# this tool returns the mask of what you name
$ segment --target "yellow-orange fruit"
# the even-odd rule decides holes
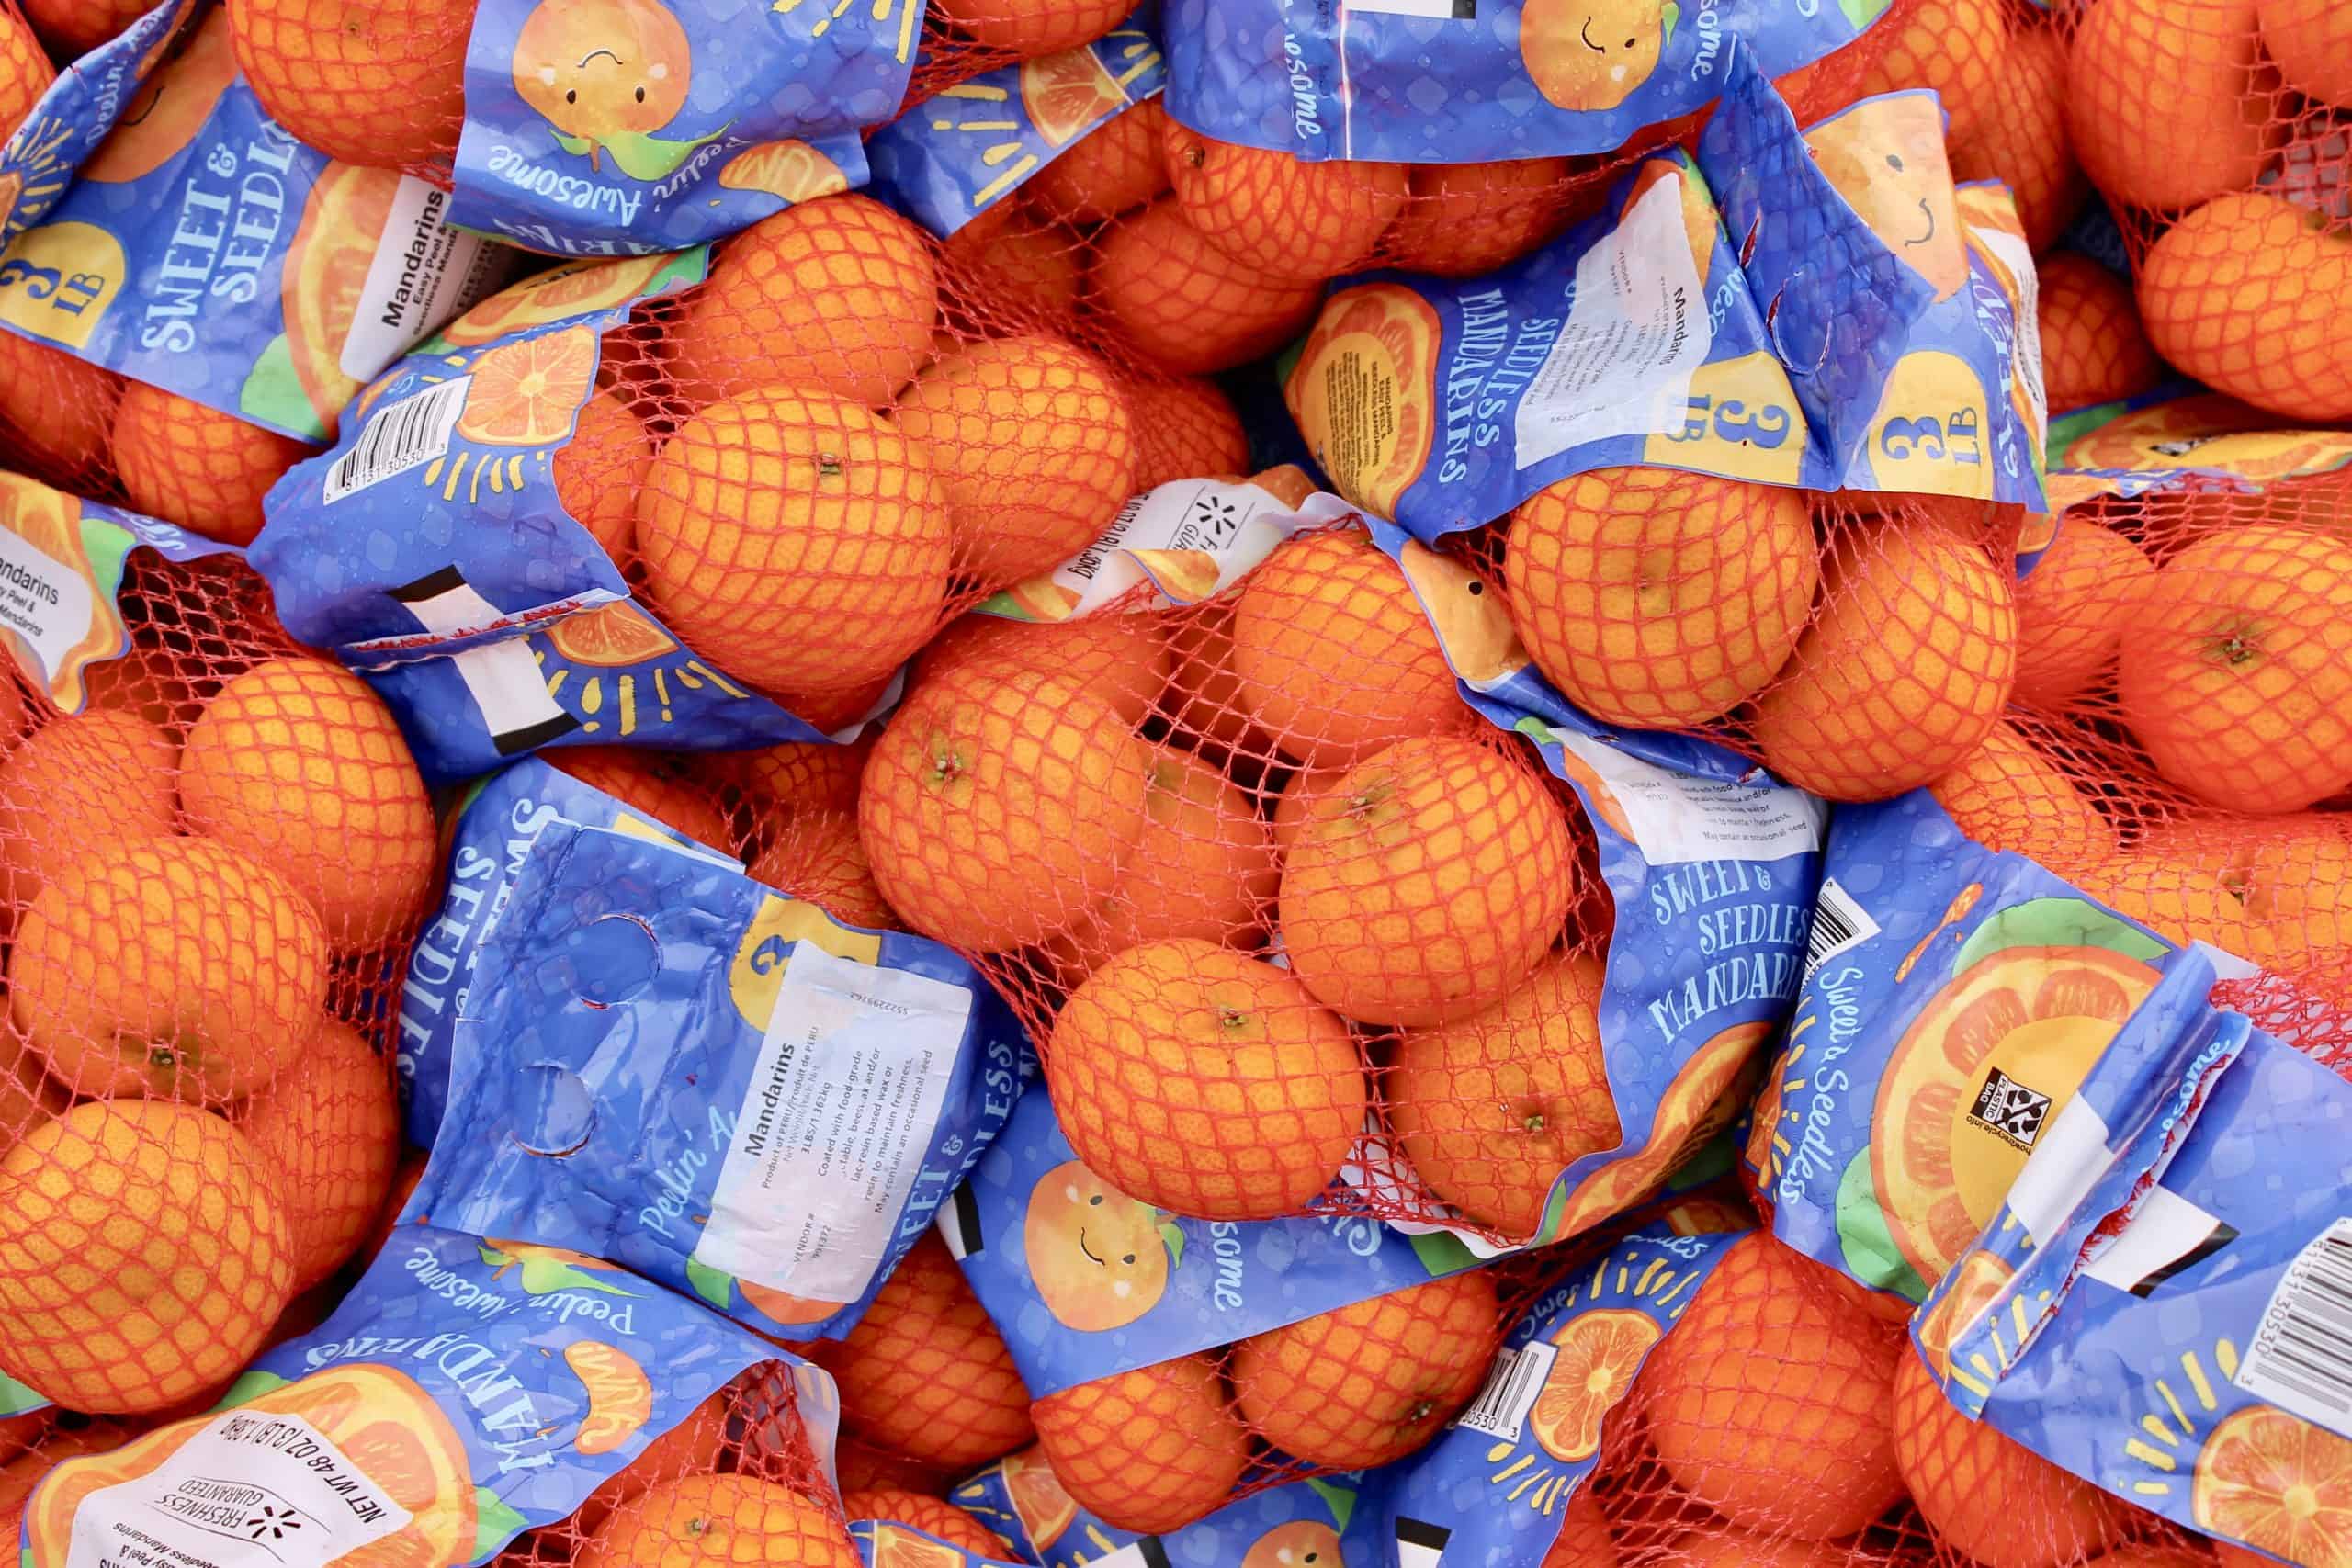
[[[1768,1235],[1757,1234],[1733,1245],[1692,1297],[1679,1322],[1652,1353],[1643,1374],[1649,1437],[1676,1485],[1736,1525],[1791,1539],[1825,1540],[1856,1533],[1904,1495],[1888,1420],[1896,1361],[1906,1354],[1900,1331],[1809,1279],[1801,1258]]]
[[[211,700],[187,735],[179,795],[192,830],[240,852],[280,874],[316,908],[330,939],[343,951],[362,951],[398,937],[420,916],[437,872],[437,827],[414,760],[390,710],[364,681],[322,658],[296,654],[268,660],[231,680]]]
[[[1578,1488],[1561,1509],[1559,1529],[1538,1568],[1618,1568],[1621,1559],[1606,1518],[1589,1485]]]
[[[2187,215],[2160,236],[2139,269],[2138,299],[2150,340],[2161,356],[2210,386],[2290,419],[2331,421],[2352,417],[2352,362],[2341,355],[2324,323],[2352,309],[2352,235],[2327,228],[2328,220],[2273,194],[2222,195]]]
[[[1224,1503],[1250,1461],[1250,1437],[1227,1405],[1223,1383],[1213,1359],[1193,1355],[1080,1384],[1041,1398],[1031,1407],[1043,1454],[1070,1496],[1083,1507],[1118,1529],[1161,1535],[1200,1518]]]
[[[1732,1527],[1702,1527],[1680,1537],[1673,1543],[1671,1560],[1679,1568],[1844,1568],[1854,1560],[1851,1547],[1820,1541],[1774,1539]]]
[[[921,231],[907,220],[864,195],[843,194],[794,206],[752,226],[724,243],[707,281],[684,306],[677,322],[672,369],[683,394],[698,402],[731,397],[763,387],[789,387],[877,407],[887,404],[928,360],[938,299],[936,266]]]
[[[2024,855],[2064,875],[2070,869],[2098,862],[2115,852],[2115,834],[2106,820],[2058,767],[2011,724],[1998,723],[1975,752],[1927,787],[1964,834],[1988,848]]]
[[[2102,0],[2081,14],[2071,44],[2066,102],[2070,140],[2085,171],[2109,198],[2130,206],[2177,210],[2253,184],[2266,155],[2280,140],[2261,71],[2255,0]]]
[[[1936,90],[1948,118],[1948,141],[1965,141],[1974,131],[1981,103],[2013,89],[2002,75],[2008,47],[2008,29],[2000,0],[1920,0],[1895,20],[1893,37],[1876,41],[1881,50],[1857,86],[1856,98],[1919,86]]]
[[[1406,165],[1392,163],[1333,160],[1308,164],[1281,152],[1217,141],[1170,120],[1164,148],[1176,198],[1188,223],[1225,254],[1270,276],[1315,281],[1335,276],[1367,259],[1406,202],[1408,176]]]
[[[55,1077],[80,1095],[147,1095],[224,1103],[266,1087],[298,1060],[326,997],[328,946],[314,909],[283,878],[221,844],[205,840],[159,838],[114,843],[100,840],[48,883],[21,919],[9,961],[9,1006],[16,1027],[43,1056]]]
[[[982,664],[1042,671],[1071,679],[1106,699],[1130,725],[1140,724],[1168,678],[1172,657],[1158,616],[1114,613],[1091,615],[1066,622],[1031,623],[986,615],[968,615],[953,623],[924,649],[917,667],[917,680],[928,681]]]
[[[2131,286],[2089,256],[2068,253],[2046,257],[2039,263],[2038,314],[2048,407],[2055,413],[2131,397],[2152,388],[2163,373],[2141,325],[2138,309]]]
[[[1819,573],[1811,513],[1796,491],[1661,468],[1603,469],[1560,481],[1537,492],[1512,513],[1505,579],[1512,624],[1537,665],[1570,700],[1601,721],[1654,728],[1689,726],[1722,716],[1768,684],[1788,660],[1811,610]]]
[[[1055,1023],[1045,1063],[1058,1120],[1079,1158],[1128,1197],[1174,1213],[1219,1221],[1261,1220],[1299,1212],[1336,1178],[1363,1124],[1368,1094],[1361,1055],[1346,1026],[1284,970],[1194,938],[1147,942],[1116,953],[1073,992]]]
[[[1237,261],[1213,244],[1188,222],[1175,197],[1168,196],[1110,222],[1099,235],[1091,281],[1092,294],[1134,348],[1168,371],[1198,374],[1233,367],[1281,347],[1306,325],[1323,297],[1315,281],[1283,279]]]
[[[1346,528],[1295,538],[1276,549],[1246,578],[1234,609],[1231,661],[1242,705],[1290,758],[1312,764],[1350,761],[1393,741],[1457,727],[1467,711],[1436,636],[1403,570],[1361,529]]]
[[[1058,338],[1035,334],[978,341],[940,359],[922,373],[902,400],[897,424],[928,457],[948,505],[958,570],[991,587],[1016,583],[1061,565],[1097,539],[1133,491],[1135,445],[1125,404],[1107,364]]]
[[[1566,189],[1572,164],[1560,156],[1459,164],[1416,164],[1409,169],[1408,197],[1381,244],[1382,259],[1386,265],[1442,276],[1471,277],[1487,274],[1534,250],[1571,217]]]
[[[776,829],[747,869],[754,879],[819,907],[842,923],[871,930],[898,930],[900,923],[875,885],[853,811],[811,810],[798,813]]]
[[[564,773],[616,799],[633,811],[700,843],[723,851],[731,851],[735,841],[725,815],[705,781],[695,774],[694,759],[684,755],[625,747],[555,748],[541,753],[542,760]]]
[[[776,389],[747,392],[705,407],[662,447],[636,504],[637,548],[664,620],[698,651],[741,680],[791,696],[843,692],[884,677],[922,645],[944,606],[954,534],[946,495],[921,443],[854,402]]]
[[[958,1477],[941,1468],[926,1466],[906,1457],[889,1453],[845,1433],[837,1440],[835,1458],[838,1479],[844,1494],[855,1491],[884,1488],[917,1492],[928,1495],[940,1496]]]
[[[464,110],[464,60],[472,16],[471,0],[232,0],[229,11],[237,63],[265,111],[297,139],[348,164],[394,167],[444,164],[455,153]]]
[[[80,863],[95,845],[171,833],[180,748],[164,730],[141,715],[102,709],[47,723],[0,761],[0,897],[15,919],[49,881]]]
[[[1337,1011],[1362,1022],[1416,1026],[1468,1015],[1504,996],[1529,976],[1561,931],[1577,891],[1575,850],[1566,816],[1550,793],[1517,761],[1473,739],[1442,737],[1404,740],[1353,766],[1329,796],[1315,804],[1284,861],[1280,891],[1281,931],[1293,969],[1312,993]]]
[[[2331,796],[2352,785],[2352,547],[2312,531],[2253,524],[2198,539],[2168,558],[2125,622],[2120,644],[2119,695],[2124,718],[2166,780],[2213,804],[2242,811],[2283,813]]]
[[[2303,94],[2345,107],[2352,107],[2352,13],[2328,0],[2256,0],[2264,53],[2276,64],[2288,85]]]
[[[2010,187],[2029,245],[2038,254],[2054,244],[2080,211],[2091,188],[2074,152],[2066,122],[2067,44],[2056,27],[2045,24],[2013,28],[1997,75],[2000,86],[1977,97],[1973,127],[1967,138],[1950,137],[1949,162],[1956,182],[1998,179]]]
[[[1752,733],[1768,764],[1786,781],[1834,800],[1864,801],[1887,797],[1939,777],[1981,745],[2007,705],[2014,682],[2017,635],[2013,585],[1980,547],[1921,518],[1889,518],[1839,530],[1825,553],[1821,607],[1780,679],[1755,704]]]
[[[1329,1311],[1245,1339],[1233,1348],[1231,1363],[1236,1409],[1273,1447],[1310,1463],[1342,1469],[1366,1468],[1392,1461],[1425,1445],[1481,1387],[1498,1336],[1498,1304],[1494,1283],[1485,1272],[1472,1270]]]
[[[292,1297],[288,1225],[268,1172],[238,1130],[199,1109],[151,1100],[84,1103],[36,1129],[0,1159],[0,1368],[70,1409],[100,1414],[157,1414],[220,1386],[249,1362]]]
[[[1317,805],[1332,795],[1349,773],[1348,766],[1334,766],[1294,769],[1286,778],[1277,798],[1270,829],[1279,854],[1287,856]]]
[[[1213,382],[1191,377],[1163,378],[1135,377],[1121,380],[1137,451],[1133,487],[1139,493],[1171,481],[1246,471],[1250,459],[1249,436],[1233,404]]]
[[[40,39],[62,55],[76,58],[121,32],[151,8],[141,0],[23,0],[22,12]],[[22,115],[7,116],[10,125]]]
[[[0,132],[13,134],[56,77],[56,70],[42,51],[41,41],[18,16],[12,13],[0,17]],[[135,0],[104,0],[100,7],[118,10]]]
[[[972,290],[984,296],[990,310],[1015,308],[1041,317],[1065,317],[1075,309],[1080,293],[1080,243],[1078,235],[1059,223],[1029,216],[1019,205],[1007,200],[978,217],[944,242],[943,252],[948,261],[969,274]]]
[[[2064,874],[2084,893],[2179,945],[2201,941],[2243,956],[2250,947],[2244,904],[2217,866],[2176,855],[2160,841],[2085,865],[2064,868]]]
[[[1035,942],[1075,923],[1114,886],[1116,867],[1141,834],[1151,752],[1108,699],[1075,681],[1052,672],[987,666],[920,682],[875,747],[860,785],[860,830],[876,881],[888,903],[916,930],[967,951],[1001,951]]]
[[[575,1568],[735,1568],[754,1562],[764,1568],[862,1568],[864,1560],[831,1507],[787,1487],[746,1473],[688,1476],[650,1488],[627,1508],[616,1509],[604,1528],[582,1541],[571,1561]]]
[[[1069,224],[1090,224],[1104,221],[1140,206],[1170,188],[1162,146],[1167,118],[1161,99],[1156,96],[1118,113],[1082,136],[1038,171],[1021,188],[1022,197],[1041,213]]]
[[[1159,706],[1176,730],[1214,752],[1230,754],[1238,761],[1277,761],[1273,741],[1258,729],[1241,694],[1239,680],[1233,667],[1233,630],[1236,596],[1228,594],[1192,610],[1170,628],[1169,639],[1174,665]]]
[[[129,384],[118,408],[111,436],[111,455],[131,507],[222,543],[250,544],[261,532],[265,494],[289,468],[311,455],[312,447],[163,389],[135,382]]]
[[[722,768],[731,761],[731,771],[758,814],[786,814],[803,809],[855,810],[858,782],[876,733],[869,729],[853,743],[787,742],[720,760]]]
[[[575,1516],[574,1528],[591,1535],[599,1530],[614,1510],[628,1506],[658,1485],[691,1475],[717,1472],[726,1447],[729,1391],[722,1389],[689,1412],[684,1419],[651,1438],[638,1458],[592,1493]]]
[[[1013,51],[1025,60],[1083,44],[1107,34],[1129,14],[1119,0],[934,0],[937,14],[959,31],[983,44]]]
[[[625,563],[633,547],[635,498],[643,488],[654,456],[654,444],[639,415],[617,390],[596,391],[581,409],[570,442],[555,453],[550,468],[559,501],[567,513],[582,525],[616,563]]]
[[[844,1517],[852,1520],[885,1520],[904,1524],[987,1559],[999,1560],[1006,1551],[1006,1542],[980,1523],[972,1514],[943,1499],[906,1490],[872,1488],[862,1490],[843,1489],[842,1503]]]
[[[0,417],[45,478],[62,482],[96,480],[107,468],[114,415],[127,385],[120,377],[53,347],[0,329]]]
[[[2155,570],[2139,546],[2080,509],[2062,519],[2058,536],[2016,589],[2018,618],[2017,698],[2038,705],[2058,707],[2083,694],[2110,668],[2124,628],[2139,601],[2154,581]]]
[[[275,1179],[288,1228],[294,1292],[301,1292],[329,1278],[349,1259],[370,1233],[390,1192],[401,1149],[400,1113],[390,1067],[348,1023],[322,1019],[290,1069],[244,1103],[236,1122]]]
[[[1983,1422],[1972,1421],[1951,1404],[1917,1355],[1902,1354],[1892,1381],[1892,1446],[1904,1482],[1923,1516],[1951,1546],[1985,1568],[2055,1568],[2097,1556],[2130,1529],[2129,1509],[2094,1484],[2058,1469]]]

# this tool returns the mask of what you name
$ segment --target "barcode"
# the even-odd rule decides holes
[[[1551,1344],[1535,1339],[1516,1351],[1507,1348],[1498,1350],[1486,1385],[1478,1396],[1453,1424],[1498,1438],[1516,1440],[1521,1437],[1527,1416],[1551,1371],[1557,1352]]]
[[[2276,1287],[2233,1381],[2240,1388],[2278,1407],[2346,1437],[2352,1437],[2352,1219],[2343,1219],[2303,1248]]]
[[[328,504],[446,455],[455,423],[464,407],[471,378],[462,378],[431,387],[374,412],[355,445],[332,466],[323,487],[323,501]]]
[[[1881,929],[1868,912],[1833,878],[1825,877],[1819,892],[1808,934],[1804,980],[1809,981],[1816,970],[1830,959],[1878,935]]]

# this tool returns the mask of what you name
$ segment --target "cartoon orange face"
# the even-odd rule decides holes
[[[1527,0],[1521,16],[1521,52],[1530,76],[1544,97],[1556,107],[1573,111],[1598,112],[1617,108],[1655,73],[1679,11],[1673,0]]]
[[[1124,1326],[1139,1319],[1160,1301],[1168,1285],[1169,1259],[1155,1209],[1116,1191],[1078,1160],[1049,1169],[1032,1191],[1024,1225],[1024,1248],[1032,1280],[1054,1317],[1066,1327],[1094,1333]]]
[[[559,130],[593,144],[665,127],[684,104],[690,79],[691,49],[683,28],[660,0],[542,0],[519,28],[512,66],[514,85],[525,101]]]
[[[1246,1553],[1240,1568],[1344,1568],[1339,1536],[1331,1527],[1316,1520],[1295,1520],[1278,1527],[1258,1540]]]
[[[1935,288],[1938,300],[1951,297],[1967,278],[1966,249],[1942,134],[1941,113],[1932,95],[1913,91],[1871,98],[1809,130],[1804,138],[1825,176],[1883,243]]]

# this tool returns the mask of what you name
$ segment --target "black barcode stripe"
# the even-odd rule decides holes
[[[2333,1416],[2337,1430],[2352,1411],[2352,1221],[2338,1221],[2330,1231],[2306,1247],[2286,1271],[2263,1316],[2234,1381],[2247,1391],[2309,1418]]]
[[[326,500],[334,501],[445,454],[451,431],[470,383],[462,378],[432,387],[376,412],[354,446],[331,468],[325,487]]]
[[[1856,901],[1832,878],[1825,878],[1819,890],[1807,936],[1804,975],[1808,979],[1816,968],[1838,953],[1877,934],[1878,927]]]
[[[1498,1353],[1498,1364],[1508,1356],[1508,1362],[1498,1365],[1476,1401],[1455,1424],[1499,1436],[1514,1435],[1521,1423],[1518,1417],[1522,1405],[1532,1401],[1534,1391],[1529,1384],[1544,1371],[1544,1359],[1527,1354],[1524,1350],[1505,1350]]]

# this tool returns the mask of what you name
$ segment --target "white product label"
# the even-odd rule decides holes
[[[470,390],[470,376],[436,384],[373,411],[357,441],[332,465],[322,485],[322,502],[331,505],[368,488],[445,456]]]
[[[1554,731],[1554,738],[1596,775],[1610,799],[1595,803],[1605,817],[1612,807],[1633,829],[1632,838],[1651,865],[1730,858],[1773,860],[1821,848],[1828,812],[1826,804],[1793,788],[1750,785],[1683,774],[1633,757],[1601,742],[1567,731]]]
[[[55,559],[18,534],[0,526],[0,626],[16,634],[30,650],[38,667],[27,671],[45,687],[60,669],[63,660],[88,634],[96,606],[85,573]]]
[[[2244,1391],[2343,1437],[2352,1438],[2352,1219],[2343,1219],[2307,1245],[2287,1269],[2267,1306],[2233,1381]]]
[[[935,1129],[973,1001],[968,990],[928,977],[838,958],[804,941],[795,947],[725,1156],[695,1259],[715,1269],[811,1301],[847,1303],[862,1294],[882,1259]]]
[[[319,1568],[408,1527],[413,1517],[319,1431],[297,1416],[263,1411],[232,1411],[211,1419],[152,1472],[92,1493],[74,1513],[66,1568]]]
[[[2026,389],[2037,423],[2030,434],[2033,451],[2041,451],[2046,443],[2048,415],[2046,386],[2038,320],[2038,276],[2029,245],[2019,235],[1994,226],[1972,226],[1969,231],[1978,244],[1995,254],[2010,276],[2016,278],[2020,296],[2015,303],[2015,372]]]
[[[365,383],[503,281],[514,253],[480,236],[451,227],[447,220],[449,196],[417,178],[401,176],[338,360],[343,373]]]
[[[1833,877],[1825,877],[1817,895],[1813,919],[1809,927],[1804,978],[1807,983],[1824,964],[1877,936],[1882,929],[1869,912]]]
[[[1680,430],[1688,412],[1692,376],[1705,361],[1713,337],[1712,319],[1692,254],[1682,209],[1682,175],[1679,170],[1657,181],[1629,209],[1617,228],[1594,244],[1578,261],[1567,321],[1518,406],[1515,416],[1516,463],[1522,469],[1586,443],[1614,436]]]
[[[1185,593],[1184,603],[1208,597],[1251,569],[1301,525],[1278,498],[1254,485],[1188,479],[1166,484],[1129,500],[1095,544],[1052,574],[1053,581],[1079,596],[1069,614],[1080,616],[1110,603],[1144,581],[1148,574],[1134,551],[1186,552],[1198,558],[1199,580],[1161,585]]]

